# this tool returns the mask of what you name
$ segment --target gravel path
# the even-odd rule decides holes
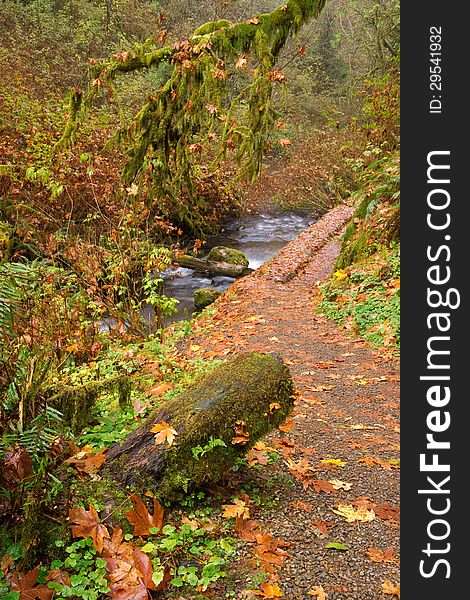
[[[292,430],[274,432],[264,442],[282,452],[282,458],[265,467],[249,469],[249,484],[269,491],[273,502],[255,516],[263,531],[289,544],[283,563],[272,568],[272,580],[288,600],[319,598],[331,600],[382,600],[398,598],[399,564],[399,367],[397,358],[381,354],[359,339],[353,338],[317,311],[318,285],[331,271],[339,251],[340,235],[352,212],[350,207],[342,206],[334,209],[281,251],[276,257],[249,276],[237,281],[214,305],[217,310],[211,317],[201,320],[184,351],[187,356],[225,357],[247,350],[280,353],[291,370],[298,392]],[[240,574],[252,559],[253,544],[241,542]],[[238,580],[237,598],[255,598],[245,590],[251,587],[248,575]],[[289,460],[304,468],[303,474],[289,469]],[[328,543],[342,543],[347,549],[326,548]]]

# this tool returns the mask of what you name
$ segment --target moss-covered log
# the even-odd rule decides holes
[[[154,411],[144,424],[127,437],[121,445],[117,444],[107,451],[107,469],[113,478],[126,485],[133,485],[154,491],[160,499],[171,500],[178,495],[221,480],[235,463],[259,439],[284,421],[293,406],[293,382],[288,368],[276,354],[242,353],[230,361],[218,366],[210,373],[196,381],[183,393]],[[159,423],[168,424],[177,434],[171,447],[166,441],[156,446],[156,434],[152,429]]]
[[[214,262],[207,260],[194,257],[187,255],[183,255],[177,259],[178,264],[183,267],[210,274],[215,275],[237,278],[247,275],[254,270],[242,265],[235,265],[223,262]]]

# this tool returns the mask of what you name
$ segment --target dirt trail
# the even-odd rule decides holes
[[[331,271],[339,251],[341,233],[352,212],[350,207],[342,206],[334,209],[281,251],[277,256],[248,277],[239,280],[215,303],[216,313],[199,321],[198,328],[183,350],[188,357],[226,357],[247,350],[279,353],[289,366],[299,393],[293,418],[294,426],[287,432],[276,431],[264,442],[278,447],[283,455],[281,459],[261,469],[250,469],[251,483],[262,487],[269,483],[274,506],[254,516],[265,531],[290,544],[287,557],[275,569],[273,577],[288,600],[321,597],[321,587],[328,600],[375,600],[396,598],[392,592],[399,579],[399,360],[380,354],[363,341],[353,338],[316,310],[318,285]],[[302,467],[295,477],[289,467],[289,459]],[[347,550],[325,548],[331,542],[347,545]],[[250,544],[246,544],[246,561],[252,556]],[[237,583],[241,591],[247,584],[243,577]],[[334,489],[331,480],[340,480],[339,489]],[[307,593],[313,588],[317,595]]]

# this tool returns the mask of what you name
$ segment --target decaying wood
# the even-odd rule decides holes
[[[238,278],[247,275],[254,271],[251,268],[240,265],[235,265],[227,263],[217,262],[213,262],[186,255],[177,258],[177,262],[180,266],[213,275],[217,275]]]
[[[132,485],[151,490],[159,497],[169,500],[182,493],[219,481],[228,473],[237,460],[263,436],[283,422],[293,407],[293,382],[288,368],[277,355],[251,352],[241,354],[200,378],[179,396],[166,402],[152,413],[146,421],[120,444],[116,444],[107,451],[106,458],[107,469],[112,478],[126,485]],[[165,441],[157,446],[152,428],[159,423],[166,423],[176,431],[174,442],[170,445]]]

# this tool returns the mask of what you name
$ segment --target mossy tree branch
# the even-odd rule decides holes
[[[117,54],[109,60],[91,65],[89,89],[84,95],[72,94],[69,124],[60,143],[66,143],[73,134],[73,124],[79,116],[78,104],[86,108],[99,91],[113,92],[116,75],[167,64],[173,67],[166,81],[147,101],[128,127],[118,135],[119,144],[125,146],[129,159],[124,170],[124,179],[128,183],[140,178],[150,182],[151,197],[172,196],[183,191],[192,197],[199,167],[201,151],[211,157],[211,168],[215,168],[230,150],[239,165],[240,176],[256,177],[277,117],[271,102],[274,85],[284,80],[283,74],[275,69],[277,57],[289,38],[311,19],[318,16],[327,0],[290,0],[272,12],[235,24],[225,20],[207,23],[196,29],[189,39],[161,47],[151,38],[131,51]],[[233,94],[235,78],[245,80],[245,86],[241,93]]]

